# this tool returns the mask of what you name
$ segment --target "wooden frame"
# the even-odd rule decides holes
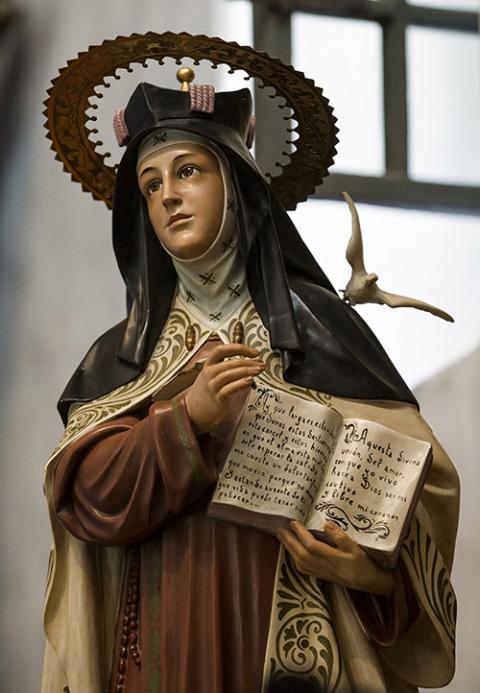
[[[423,208],[460,213],[480,214],[480,187],[412,181],[408,176],[406,69],[405,40],[406,28],[411,25],[469,32],[478,32],[479,16],[474,12],[438,9],[408,5],[405,0],[284,0],[253,0],[254,46],[291,64],[291,16],[294,11],[379,22],[383,30],[384,104],[385,142],[385,174],[379,177],[332,173],[318,189],[313,197],[319,199],[340,199],[341,190],[347,189],[357,201],[411,208]],[[258,157],[261,162],[264,151],[273,151],[279,134],[268,121],[267,110],[259,103],[257,109]]]

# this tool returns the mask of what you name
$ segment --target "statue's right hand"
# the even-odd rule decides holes
[[[258,358],[259,351],[241,344],[223,344],[215,347],[205,362],[203,369],[186,395],[185,401],[188,415],[196,433],[204,433],[210,431],[226,414],[228,410],[226,402],[233,394],[252,385],[254,377],[258,375],[266,368],[262,360]]]

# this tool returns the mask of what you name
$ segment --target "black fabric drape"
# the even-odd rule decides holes
[[[267,183],[236,153],[219,142],[230,162],[237,199],[242,250],[245,256],[247,280],[252,297],[263,322],[269,331],[272,347],[282,352],[285,380],[340,396],[367,399],[390,399],[416,403],[413,396],[374,335],[357,313],[337,296],[331,284],[308,250],[287,213],[273,197]],[[127,288],[127,319],[115,326],[96,341],[70,380],[59,402],[59,410],[65,422],[70,403],[87,401],[103,395],[138,376],[145,368],[168,316],[176,284],[176,275],[171,260],[158,242],[150,223],[144,200],[137,188],[135,171],[130,168],[121,178],[122,186],[117,185],[113,218],[113,240],[118,263]]]

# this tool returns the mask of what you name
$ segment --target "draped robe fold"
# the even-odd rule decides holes
[[[174,308],[144,379],[72,411],[64,440],[47,468],[46,487],[55,541],[45,618],[47,642],[43,693],[56,693],[68,686],[71,693],[108,691],[118,649],[117,617],[121,605],[127,543],[142,543],[141,640],[150,650],[142,650],[142,687],[135,688],[133,663],[127,691],[174,690],[178,693],[273,690],[289,679],[317,691],[384,693],[415,691],[417,686],[442,686],[453,676],[455,599],[448,577],[452,561],[458,509],[458,479],[450,462],[414,406],[396,402],[348,400],[289,385],[282,380],[279,356],[270,350],[267,334],[251,303],[242,312],[247,344],[260,349],[267,364],[266,381],[302,396],[331,405],[343,415],[371,419],[407,434],[433,442],[434,461],[401,554],[394,597],[387,602],[303,575],[279,549],[275,538],[206,518],[204,510],[235,421],[235,406],[223,429],[197,440],[189,427],[181,397],[150,405],[152,393],[165,386],[182,389],[180,374],[190,357],[175,339],[186,318],[180,305]],[[111,499],[102,495],[116,477],[95,469],[95,463],[115,459],[117,472],[132,477],[126,461],[137,465],[144,490],[131,483],[132,499],[115,494],[117,506],[107,507]],[[103,517],[95,524],[95,515],[82,504],[96,483],[101,490]],[[209,333],[197,325],[197,347],[204,350]],[[218,333],[223,342],[230,341],[232,325]]]

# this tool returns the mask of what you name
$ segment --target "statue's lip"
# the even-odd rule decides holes
[[[192,215],[187,215],[179,213],[178,214],[172,215],[169,219],[167,226],[169,227],[177,221],[184,219],[188,219],[192,218]]]

